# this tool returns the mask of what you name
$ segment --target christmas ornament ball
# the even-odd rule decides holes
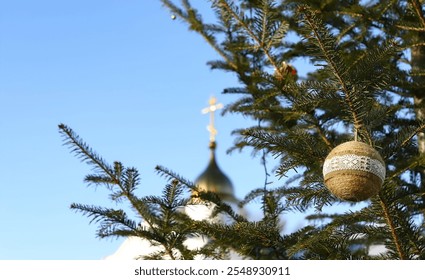
[[[372,147],[366,143],[355,141],[350,141],[339,145],[332,150],[326,158],[324,163],[323,170],[324,181],[327,188],[337,197],[344,200],[356,202],[365,200],[377,194],[381,187],[385,178],[385,164],[379,153]]]

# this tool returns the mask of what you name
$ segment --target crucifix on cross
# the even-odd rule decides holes
[[[209,101],[209,106],[203,109],[202,108],[202,113],[205,114],[210,113],[210,123],[207,127],[207,129],[210,133],[210,141],[213,142],[215,141],[215,136],[217,133],[217,131],[214,125],[214,115],[215,111],[222,108],[223,106],[224,105],[220,103],[216,103],[217,101],[215,97],[211,97]]]

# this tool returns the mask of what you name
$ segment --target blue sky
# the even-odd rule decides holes
[[[208,99],[213,95],[226,105],[237,97],[220,95],[223,88],[237,85],[237,79],[230,74],[211,70],[205,63],[218,57],[204,41],[178,20],[172,20],[169,12],[157,1],[135,0],[63,0],[17,0],[1,2],[0,17],[0,160],[0,219],[2,223],[0,234],[0,259],[100,259],[113,253],[123,240],[108,239],[102,240],[95,237],[96,224],[89,224],[89,219],[68,209],[72,202],[109,206],[108,193],[100,188],[87,187],[83,181],[84,176],[91,172],[90,167],[78,160],[63,143],[56,125],[63,123],[71,127],[95,150],[109,162],[120,160],[124,165],[138,168],[142,176],[140,195],[159,194],[167,181],[155,174],[154,167],[160,164],[193,181],[205,168],[208,160],[208,117],[201,114],[201,109],[208,105]],[[238,197],[242,198],[251,189],[261,187],[264,182],[264,172],[258,158],[252,158],[250,152],[225,154],[235,139],[230,134],[233,129],[249,126],[250,121],[234,115],[218,116],[216,120],[219,164],[232,180]]]

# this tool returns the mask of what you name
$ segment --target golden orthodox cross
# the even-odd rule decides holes
[[[223,104],[219,103],[218,104],[216,103],[217,101],[215,97],[211,97],[209,101],[209,106],[203,109],[202,112],[204,114],[210,113],[210,123],[207,127],[207,129],[210,133],[210,141],[213,142],[215,141],[215,136],[217,133],[217,131],[214,125],[214,115],[215,111],[222,108],[223,106]]]

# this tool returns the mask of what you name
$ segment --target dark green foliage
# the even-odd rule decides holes
[[[124,209],[109,208],[72,203],[71,208],[89,217],[91,221],[100,224],[97,234],[100,238],[111,237],[128,237],[133,236],[149,240],[151,244],[159,247],[158,253],[151,256],[142,256],[146,258],[160,259],[164,257],[172,259],[192,259],[194,253],[187,249],[183,242],[188,238],[196,234],[190,226],[190,219],[182,211],[190,199],[184,197],[184,192],[190,183],[180,177],[180,181],[176,179],[166,185],[161,196],[148,196],[140,198],[134,194],[140,182],[138,172],[135,168],[126,168],[119,162],[114,162],[113,166],[109,165],[78,137],[74,131],[61,123],[59,129],[64,138],[64,143],[70,146],[72,152],[84,161],[93,166],[95,174],[86,176],[85,182],[105,187],[111,192],[110,199],[116,202],[128,202],[132,211],[135,215],[137,220],[131,219]]]
[[[425,71],[425,26],[424,5],[419,1],[329,1],[210,0],[212,13],[217,17],[215,23],[205,23],[201,15],[188,0],[177,1],[161,0],[164,5],[193,31],[201,35],[217,53],[219,58],[208,63],[211,68],[235,74],[240,84],[223,89],[223,93],[240,95],[239,99],[226,107],[225,112],[241,114],[252,119],[257,124],[247,128],[235,128],[235,146],[229,150],[253,149],[255,155],[271,155],[280,160],[275,174],[279,180],[277,186],[265,185],[248,193],[242,205],[260,198],[263,216],[256,222],[236,214],[231,207],[212,193],[202,193],[190,199],[184,198],[183,189],[196,190],[192,183],[164,168],[158,166],[158,170],[169,182],[161,197],[138,198],[133,194],[139,182],[137,170],[123,167],[119,162],[110,166],[87,146],[66,126],[60,125],[65,141],[80,158],[93,166],[95,174],[86,177],[86,183],[106,186],[111,192],[111,200],[127,200],[139,217],[154,229],[142,230],[123,211],[75,204],[71,206],[100,224],[99,236],[134,236],[143,237],[163,246],[165,254],[174,257],[173,249],[179,250],[181,258],[190,258],[200,253],[211,258],[223,258],[232,251],[251,259],[425,259],[424,221],[425,205],[425,83],[423,79]],[[362,207],[338,199],[329,192],[323,183],[322,166],[327,155],[335,146],[355,138],[369,144],[379,151],[387,165],[387,175],[380,194],[363,203]],[[178,210],[194,198],[215,203],[213,215],[227,214],[234,223],[224,224],[191,220]],[[290,234],[281,233],[287,212],[295,212],[306,218],[307,225]],[[198,252],[190,251],[183,246],[183,241],[194,234],[201,234],[209,237],[210,242]],[[312,62],[317,68],[301,78],[290,63],[300,57]],[[379,255],[371,255],[369,249],[375,246],[386,246]],[[296,34],[297,40],[287,40],[289,34]],[[344,207],[342,213],[334,206]]]
[[[260,124],[249,128],[235,130],[236,141],[234,149],[245,149],[249,146],[256,151],[265,151],[281,160],[276,175],[280,177],[283,185],[271,191],[279,195],[283,209],[304,213],[314,207],[319,215],[309,217],[319,219],[321,226],[299,231],[297,244],[289,245],[287,257],[296,258],[371,258],[366,249],[373,244],[386,244],[388,252],[382,258],[417,258],[423,255],[423,239],[418,222],[423,219],[424,203],[423,189],[417,180],[424,165],[423,154],[418,153],[417,137],[425,128],[421,119],[412,117],[417,113],[412,95],[419,84],[411,83],[413,76],[401,66],[405,63],[414,65],[415,61],[408,58],[406,50],[419,43],[418,38],[425,30],[423,9],[419,1],[374,1],[370,3],[350,1],[211,1],[222,17],[218,16],[215,26],[226,26],[234,31],[214,39],[215,47],[228,54],[224,60],[211,64],[213,68],[235,72],[242,86],[224,89],[224,93],[240,94],[242,98],[227,107],[227,112],[238,113],[251,117]],[[342,203],[331,195],[324,186],[321,168],[325,157],[333,147],[355,137],[375,147],[382,155],[387,165],[387,177],[381,194],[361,210],[327,216],[325,220],[319,218],[327,215],[321,209]],[[269,11],[274,11],[268,20],[286,26],[285,32],[290,31],[296,32],[303,40],[293,42],[286,41],[286,33],[274,46],[258,43],[259,23],[264,21],[263,15]],[[306,57],[318,67],[300,82],[295,79],[282,79],[282,63],[298,57]],[[235,46],[230,43],[237,37],[239,42],[244,42]],[[268,36],[273,36],[263,23],[261,31],[268,30]],[[227,67],[221,65],[234,65],[234,69]],[[192,19],[181,18],[188,23]],[[168,1],[161,1],[167,6]],[[223,41],[219,44],[217,38]]]

